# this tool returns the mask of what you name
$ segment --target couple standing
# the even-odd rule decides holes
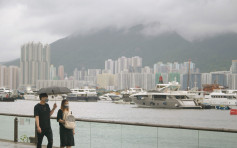
[[[48,143],[47,148],[52,148],[53,144],[53,135],[50,122],[50,117],[54,112],[54,111],[57,107],[56,102],[54,105],[52,110],[50,110],[50,108],[48,104],[47,105],[48,99],[48,95],[45,93],[43,93],[39,95],[40,99],[40,103],[36,104],[34,108],[34,113],[37,129],[37,135],[38,139],[37,144],[37,148],[41,148],[43,137],[46,136],[48,140]],[[74,142],[74,136],[75,132],[74,129],[68,129],[64,127],[65,121],[65,114],[68,114],[69,110],[69,104],[67,100],[62,100],[61,105],[61,109],[58,110],[57,117],[57,121],[59,122],[60,128],[60,147],[62,148],[66,146],[68,148],[75,145]]]

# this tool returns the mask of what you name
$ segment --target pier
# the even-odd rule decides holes
[[[134,148],[144,147],[149,148],[161,148],[166,147],[173,148],[189,147],[202,148],[206,147],[213,148],[219,148],[223,147],[234,148],[237,144],[237,129],[213,128],[196,127],[176,125],[169,125],[153,124],[139,123],[125,122],[101,120],[81,119],[77,118],[76,121],[75,147],[79,147],[84,148],[84,147],[97,148],[103,147]],[[0,113],[0,118],[0,140],[0,146],[5,145],[11,147],[35,147],[35,121],[33,116],[29,115],[7,114]],[[51,126],[53,131],[54,141],[54,146],[59,148],[59,126],[54,116],[51,120]],[[45,136],[43,143],[44,146],[48,143]]]

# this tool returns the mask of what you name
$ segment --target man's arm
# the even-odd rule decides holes
[[[53,108],[50,112],[50,116],[53,114],[55,109]]]
[[[57,107],[56,103],[55,103],[52,110],[50,112],[50,117],[54,112],[54,111]]]
[[[35,116],[35,119],[37,130],[38,133],[41,133],[41,129],[39,125],[39,116]]]

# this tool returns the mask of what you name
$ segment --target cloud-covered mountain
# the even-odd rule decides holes
[[[202,72],[206,72],[224,70],[229,70],[232,59],[237,59],[237,34],[232,33],[228,33],[196,41],[187,41],[175,32],[160,34],[162,35],[148,36],[141,33],[142,26],[136,26],[129,30],[123,30],[107,29],[88,34],[75,34],[51,43],[51,63],[56,66],[63,65],[65,66],[65,71],[71,74],[74,68],[104,68],[104,61],[108,59],[112,59],[114,60],[122,56],[130,57],[135,56],[139,56],[143,58],[143,65],[153,67],[153,64],[159,61],[168,62],[182,62],[186,61],[190,58]]]

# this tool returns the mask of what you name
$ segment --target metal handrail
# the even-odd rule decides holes
[[[155,127],[170,128],[183,129],[194,130],[211,131],[222,132],[237,133],[237,129],[231,129],[221,128],[217,128],[199,127],[190,126],[174,125],[156,124],[145,123],[133,122],[115,121],[103,120],[89,119],[77,118],[74,120],[84,122],[106,123],[109,124],[118,124],[127,125],[142,126]],[[13,114],[4,113],[0,113],[0,115],[5,116],[23,117],[34,118],[34,116],[32,115]],[[58,119],[55,117],[51,117],[51,119]]]

